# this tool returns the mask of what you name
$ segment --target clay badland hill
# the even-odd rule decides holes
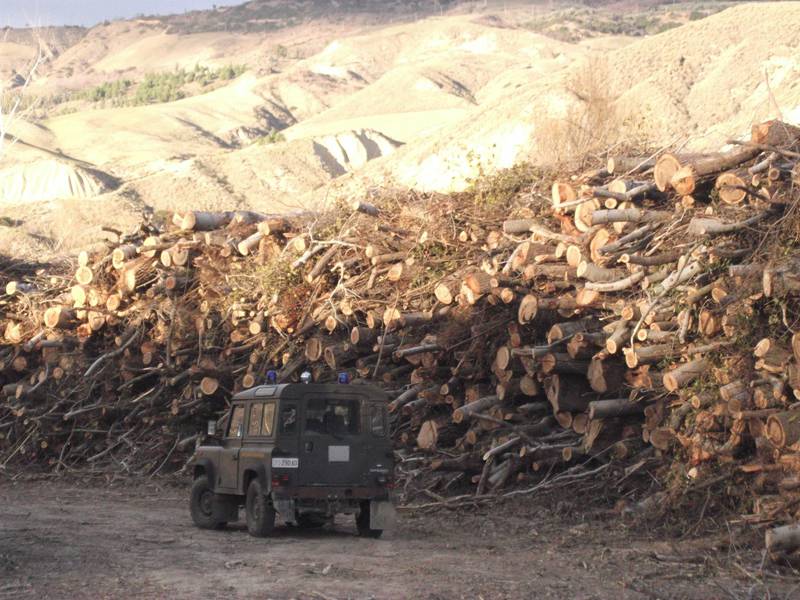
[[[552,162],[620,142],[651,148],[684,144],[693,149],[716,149],[754,123],[777,115],[790,122],[800,119],[800,5],[788,2],[727,6],[716,2],[711,9],[657,7],[635,16],[605,9],[457,3],[343,2],[334,13],[325,2],[259,2],[165,18],[148,17],[102,24],[88,30],[60,29],[45,32],[44,58],[26,92],[24,117],[14,120],[11,130],[19,140],[0,157],[1,254],[46,256],[68,252],[96,238],[103,223],[124,228],[140,220],[142,211],[237,208],[278,211],[309,207],[383,185],[442,191],[463,189],[479,174],[523,161]],[[37,54],[30,33],[9,30],[2,43],[0,69],[9,86]]]

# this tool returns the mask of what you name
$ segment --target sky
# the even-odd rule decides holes
[[[187,10],[211,8],[214,4],[221,5],[237,4],[237,0],[84,0],[0,0],[0,26],[23,27],[33,25],[92,25],[107,19],[124,18],[132,17],[138,14],[168,14],[181,13]]]

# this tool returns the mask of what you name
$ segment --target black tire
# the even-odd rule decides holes
[[[264,494],[261,486],[258,480],[252,480],[248,487],[246,497],[246,518],[248,533],[255,537],[265,537],[270,535],[274,528],[276,514],[274,509],[268,499]]]
[[[361,502],[360,510],[356,518],[356,523],[359,536],[377,539],[382,535],[383,530],[379,529],[370,529],[370,501]]]
[[[225,522],[214,519],[213,514],[213,507],[214,493],[210,486],[206,475],[202,475],[194,480],[191,490],[190,503],[190,511],[192,519],[196,526],[203,529],[218,529],[224,526]]]

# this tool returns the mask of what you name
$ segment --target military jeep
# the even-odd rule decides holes
[[[277,516],[292,527],[321,527],[337,514],[355,514],[358,535],[377,538],[393,522],[394,509],[390,499],[394,460],[388,429],[385,392],[368,385],[316,384],[260,385],[235,395],[230,410],[222,421],[221,436],[216,445],[201,445],[189,463],[194,477],[191,493],[190,510],[194,523],[201,528],[215,529],[238,520],[240,506],[245,507],[247,529],[252,536],[270,536]]]

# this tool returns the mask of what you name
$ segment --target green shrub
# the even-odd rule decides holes
[[[264,145],[287,141],[285,137],[282,133],[277,130],[273,129],[266,135],[259,138],[256,142],[259,145]]]
[[[187,97],[189,93],[183,88],[189,84],[198,84],[202,89],[218,81],[229,81],[238,77],[246,71],[247,66],[242,64],[229,64],[217,69],[202,65],[197,65],[191,70],[180,68],[170,72],[148,73],[137,86],[130,78],[104,83],[82,92],[77,92],[74,96],[61,98],[53,102],[56,104],[76,98],[95,103],[110,102],[115,106],[132,105],[143,105],[170,102]]]
[[[126,79],[110,82],[106,82],[79,94],[77,98],[94,102],[98,102],[106,100],[110,100],[127,96],[128,93],[133,84],[131,80]]]

